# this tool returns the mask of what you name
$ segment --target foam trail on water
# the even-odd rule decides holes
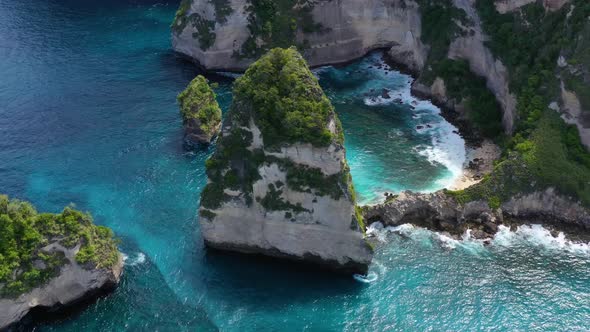
[[[127,266],[134,266],[145,263],[146,259],[145,253],[139,252],[132,258],[131,258],[127,255],[124,253],[122,253],[123,257],[124,264]]]
[[[354,274],[353,277],[356,280],[362,283],[371,283],[376,281],[377,279],[378,281],[378,275],[374,272],[370,272],[365,276],[358,274]]]

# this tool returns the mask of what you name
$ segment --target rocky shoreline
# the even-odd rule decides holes
[[[118,261],[113,267],[100,269],[78,264],[75,259],[80,245],[70,249],[62,247],[58,242],[48,245],[54,249],[64,252],[67,263],[60,268],[59,275],[45,284],[15,298],[0,298],[0,331],[26,331],[31,324],[39,320],[51,319],[66,313],[79,310],[100,297],[113,291],[118,285],[123,269],[123,258],[120,254]]]
[[[569,230],[573,228],[586,232],[590,231],[590,211],[577,202],[556,193],[554,189],[550,188],[542,192],[535,192],[514,197],[496,209],[491,208],[487,201],[475,201],[462,204],[444,190],[427,194],[404,192],[399,195],[390,197],[385,203],[363,207],[363,214],[368,224],[379,222],[386,226],[398,226],[404,224],[411,224],[436,231],[445,232],[455,236],[461,236],[469,229],[473,237],[479,239],[490,238],[497,232],[499,225],[528,224],[550,224],[560,230]]]

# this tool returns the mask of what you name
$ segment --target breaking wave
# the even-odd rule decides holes
[[[435,232],[408,224],[392,227],[394,226],[384,227],[381,223],[377,222],[370,225],[367,230],[367,236],[374,238],[380,242],[387,242],[387,236],[392,233],[398,234],[416,241],[427,241],[438,243],[442,248],[452,250],[459,248],[475,254],[484,252],[490,248],[502,248],[522,246],[536,247],[545,250],[566,252],[571,254],[585,256],[590,256],[590,242],[587,243],[568,239],[563,232],[559,232],[555,235],[549,230],[538,224],[518,226],[514,231],[508,227],[503,225],[498,226],[498,231],[493,238],[487,239],[476,239],[471,236],[471,231],[467,230],[460,238],[454,238],[444,233]]]
[[[123,253],[123,260],[125,265],[128,266],[134,266],[142,264],[146,262],[146,257],[144,253],[139,252],[131,257]]]

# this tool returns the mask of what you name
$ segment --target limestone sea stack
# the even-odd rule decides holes
[[[118,285],[123,267],[122,256],[117,249],[117,243],[111,230],[105,227],[94,225],[90,216],[68,207],[58,214],[44,213],[40,214],[28,203],[10,199],[0,194],[0,331],[26,330],[28,322],[40,315],[60,313],[93,299],[112,290]]]
[[[273,49],[257,61],[235,82],[233,102],[224,123],[215,154],[206,162],[208,182],[201,196],[200,218],[201,230],[206,245],[218,249],[258,254],[314,263],[349,273],[366,273],[372,258],[372,250],[364,237],[364,223],[356,202],[354,190],[345,156],[342,128],[332,106],[302,57],[295,48],[285,49]]]
[[[199,75],[192,81],[184,91],[179,94],[177,98],[180,105],[180,109],[183,120],[183,124],[185,133],[184,138],[186,144],[190,146],[207,145],[215,138],[221,127],[221,120],[222,112],[216,100],[216,96],[205,77]]]

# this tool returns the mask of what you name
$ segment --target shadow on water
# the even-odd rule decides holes
[[[358,294],[364,286],[354,280],[351,275],[340,274],[331,270],[318,268],[318,265],[284,260],[258,255],[233,253],[204,248],[203,264],[207,266],[208,285],[223,285],[223,288],[234,290],[229,294],[224,294],[224,296],[232,295],[225,301],[231,301],[233,307],[250,306],[255,302],[258,310],[276,310],[285,304],[305,303],[315,301],[319,299],[347,295],[353,295]]]

